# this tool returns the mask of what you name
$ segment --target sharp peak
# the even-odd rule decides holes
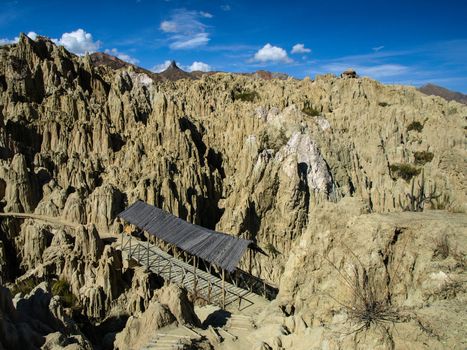
[[[170,64],[165,69],[162,73],[171,73],[169,74],[175,73],[179,74],[180,73],[187,73],[188,75],[188,72],[187,72],[178,66],[177,62],[174,60],[170,60]]]

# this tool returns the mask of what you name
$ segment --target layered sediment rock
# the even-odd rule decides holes
[[[466,215],[436,211],[413,213],[368,214],[368,207],[360,201],[352,198],[346,198],[337,203],[328,203],[310,212],[310,226],[292,248],[281,282],[278,298],[263,313],[256,322],[262,326],[252,333],[252,337],[264,340],[275,349],[278,342],[285,349],[307,349],[327,347],[333,349],[364,348],[396,349],[401,348],[421,349],[425,346],[432,348],[463,348],[467,334],[461,325],[467,317],[466,309],[462,307],[467,297],[464,286],[466,277],[467,221]]]
[[[254,77],[219,73],[202,77],[198,80],[155,81],[130,67],[114,71],[106,66],[92,67],[88,57],[77,58],[43,38],[35,42],[23,36],[18,44],[2,48],[3,65],[0,75],[5,77],[1,95],[3,122],[2,141],[5,154],[1,179],[5,186],[5,210],[36,211],[84,223],[94,223],[99,230],[109,230],[117,212],[138,198],[150,202],[198,224],[255,239],[262,246],[272,246],[284,255],[288,254],[292,242],[306,226],[307,213],[315,203],[351,195],[363,198],[374,212],[400,211],[406,203],[411,184],[391,170],[392,165],[409,165],[416,174],[423,170],[427,189],[436,187],[437,207],[463,210],[466,203],[464,129],[466,107],[440,98],[425,96],[408,87],[382,85],[369,79],[341,79],[324,75],[314,80],[261,80]],[[284,261],[272,263],[258,255],[253,272],[278,283]],[[46,197],[58,191],[60,199],[45,204]],[[416,160],[416,153],[427,152],[431,157]],[[420,122],[421,130],[410,129],[411,122]],[[243,100],[246,92],[254,98]]]
[[[280,285],[281,307],[289,314],[293,308],[301,316],[288,321],[288,330],[309,328],[319,322],[332,322],[333,303],[316,299],[315,292],[333,285],[325,276],[334,274],[321,254],[336,250],[336,266],[345,265],[348,257],[329,240],[341,238],[358,255],[369,256],[364,265],[387,282],[384,261],[394,259],[392,242],[391,229],[411,227],[401,212],[410,207],[466,212],[467,199],[465,133],[467,106],[426,95],[411,87],[384,85],[367,78],[338,78],[332,75],[318,76],[315,80],[263,79],[254,76],[219,73],[200,76],[197,80],[161,80],[129,65],[115,70],[105,65],[94,66],[90,57],[76,57],[43,37],[33,41],[22,35],[17,45],[0,46],[0,200],[4,212],[31,212],[83,225],[75,231],[38,223],[7,218],[0,223],[0,274],[3,281],[25,280],[30,277],[56,276],[67,281],[73,294],[77,296],[86,317],[102,320],[111,315],[142,314],[150,305],[156,278],[141,269],[126,266],[117,251],[100,240],[98,235],[119,230],[116,214],[137,199],[154,204],[184,219],[206,227],[255,240],[268,254],[254,257],[251,272]],[[393,296],[404,305],[411,299],[416,304],[428,300],[417,296],[424,286],[411,287],[406,279],[397,287],[405,291],[405,301],[398,291]],[[412,252],[430,236],[427,228],[421,224],[423,236],[414,230],[408,248]],[[431,273],[429,255],[425,251],[420,271],[408,275],[422,279]],[[170,311],[180,321],[189,317],[181,304]],[[362,206],[375,223],[368,223],[352,211]],[[404,258],[402,268],[411,269],[411,259]],[[359,225],[369,228],[367,233],[352,229]],[[436,225],[449,225],[446,221],[435,219]],[[360,242],[364,248],[360,252],[353,242]],[[240,267],[247,269],[249,265],[245,259]],[[389,212],[394,219],[382,219]],[[52,341],[62,341],[57,333]],[[347,198],[358,198],[359,205]]]

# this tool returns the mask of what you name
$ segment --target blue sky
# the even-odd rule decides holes
[[[317,1],[292,1],[172,0],[57,1],[20,0],[0,2],[0,43],[13,42],[20,32],[44,35],[54,39],[75,53],[82,54],[87,51],[107,51],[148,69],[161,70],[169,59],[174,59],[186,70],[192,69],[249,72],[261,69],[287,73],[299,78],[328,72],[339,73],[349,67],[355,68],[360,75],[369,76],[384,82],[417,85],[432,82],[467,94],[467,1],[397,0],[345,1],[341,0]]]

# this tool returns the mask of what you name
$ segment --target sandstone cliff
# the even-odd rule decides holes
[[[90,56],[77,57],[42,37],[34,41],[23,35],[17,44],[0,47],[0,197],[4,212],[32,212],[84,225],[73,232],[17,219],[1,219],[0,274],[4,282],[52,274],[68,281],[87,318],[101,320],[114,313],[129,315],[144,311],[152,297],[152,276],[132,267],[125,267],[118,252],[100,240],[99,235],[119,230],[116,214],[137,199],[154,204],[187,220],[210,228],[255,240],[270,256],[255,256],[252,273],[280,285],[280,298],[302,313],[317,315],[302,321],[310,327],[316,322],[333,322],[328,306],[321,306],[312,293],[328,284],[308,284],[308,259],[331,249],[334,245],[315,246],[324,221],[339,226],[332,233],[358,254],[384,254],[377,264],[363,259],[365,267],[380,271],[391,244],[383,240],[374,246],[366,243],[378,238],[374,224],[360,243],[366,247],[360,252],[352,245],[357,233],[347,233],[346,210],[352,211],[355,204],[348,198],[356,198],[370,218],[391,213],[392,227],[407,221],[404,210],[441,209],[443,217],[464,217],[467,209],[467,154],[465,146],[467,106],[422,94],[413,88],[381,84],[369,79],[338,78],[331,75],[319,76],[315,80],[265,79],[255,76],[220,73],[199,76],[197,80],[160,80],[132,66],[110,67],[104,64],[96,66]],[[428,227],[416,241],[434,239]],[[332,265],[319,273],[334,275]],[[405,295],[421,293],[420,286]],[[414,220],[422,220],[424,214],[414,214]],[[339,267],[347,262],[331,260]],[[342,209],[342,218],[332,213]],[[406,261],[401,268],[410,269]]]

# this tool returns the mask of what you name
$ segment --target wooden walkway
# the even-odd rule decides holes
[[[209,273],[174,257],[148,242],[141,241],[134,237],[123,234],[121,234],[118,247],[126,254],[127,258],[132,259],[142,265],[147,267],[153,272],[161,276],[166,280],[185,288],[192,293],[208,302],[224,308],[237,302],[239,309],[243,309],[254,304],[253,300],[259,296],[247,290],[240,288]]]
[[[254,292],[255,283],[260,285],[255,289],[258,290],[268,287],[262,281],[256,278],[253,282],[244,283],[243,277],[238,282],[239,286],[233,284],[223,280],[203,270],[196,268],[192,265],[176,258],[160,249],[156,246],[148,242],[144,242],[134,237],[129,236],[122,233],[120,239],[118,239],[117,248],[121,250],[129,259],[133,259],[141,265],[145,266],[153,272],[161,276],[166,280],[185,288],[196,296],[203,299],[209,303],[225,308],[238,302],[238,309],[243,310],[255,304],[260,305],[267,300]],[[52,217],[39,214],[27,213],[8,212],[10,213],[0,213],[0,217],[8,217],[43,221],[53,225],[66,226],[76,229],[82,225],[67,221],[59,217]],[[109,233],[104,234],[100,232],[101,238],[115,236]],[[240,288],[240,286],[244,287],[249,289]]]

